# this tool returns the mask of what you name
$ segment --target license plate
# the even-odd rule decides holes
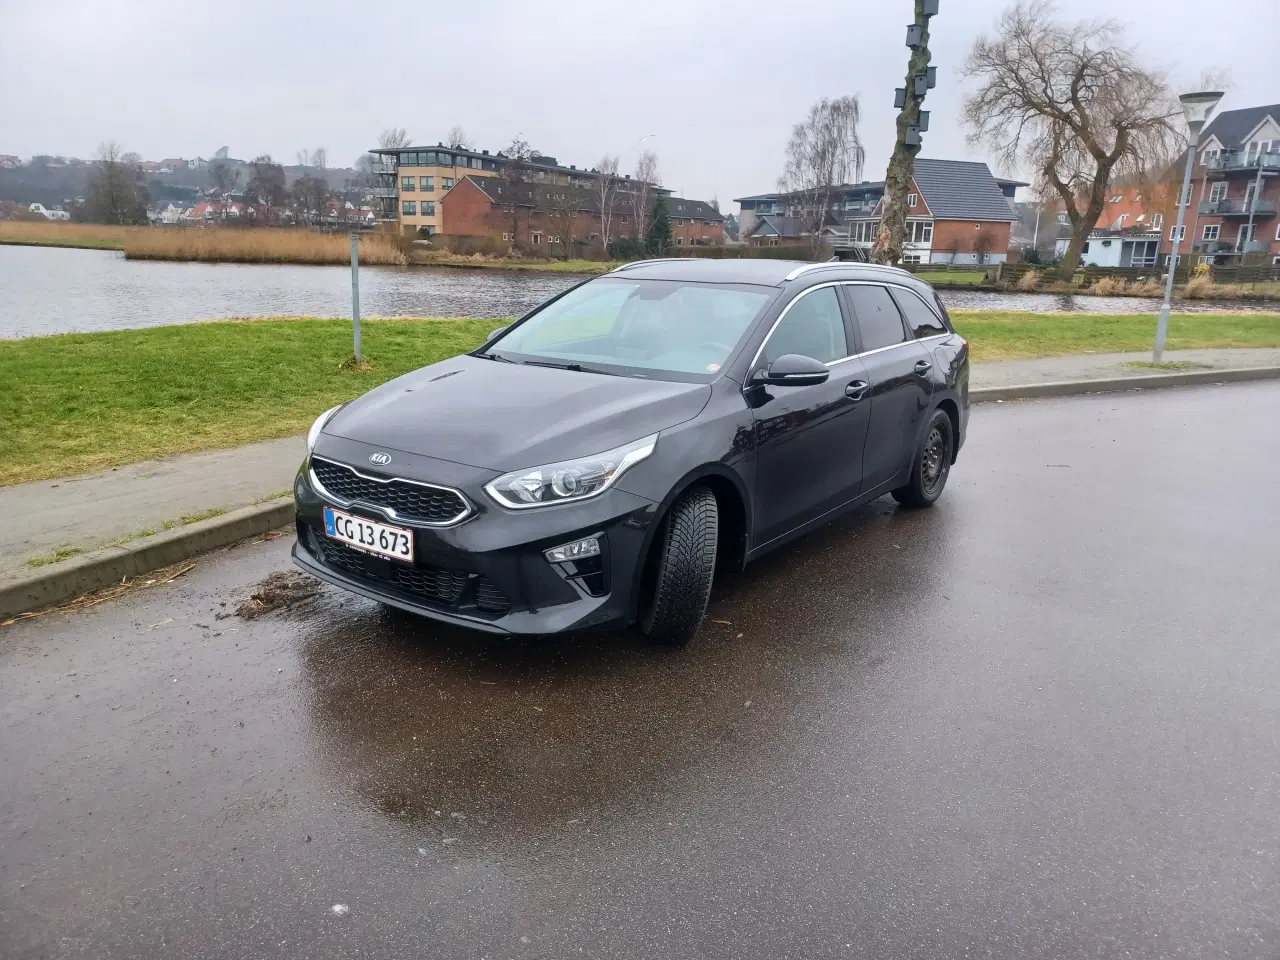
[[[366,552],[408,562],[413,562],[413,539],[411,530],[375,522],[326,507],[324,511],[325,532],[330,537]]]

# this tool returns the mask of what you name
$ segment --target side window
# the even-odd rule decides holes
[[[914,293],[900,288],[896,288],[891,291],[905,318],[916,339],[946,333],[946,328],[936,314]]]
[[[762,355],[767,364],[786,354],[799,354],[827,363],[850,355],[838,296],[834,287],[824,287],[802,295],[793,302],[769,337]]]
[[[862,339],[862,350],[868,351],[904,342],[907,338],[899,310],[885,287],[850,283],[845,289],[852,305]]]

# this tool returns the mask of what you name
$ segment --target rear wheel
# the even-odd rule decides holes
[[[651,588],[641,622],[641,630],[649,640],[657,644],[676,646],[687,644],[695,635],[703,619],[709,598],[715,566],[718,538],[718,506],[714,494],[705,487],[694,487],[681,495],[672,506],[653,545]]]
[[[924,437],[914,459],[911,475],[907,484],[892,491],[891,495],[901,505],[913,507],[929,507],[940,497],[948,478],[954,450],[954,433],[951,420],[943,410],[937,410],[932,416],[924,432]]]

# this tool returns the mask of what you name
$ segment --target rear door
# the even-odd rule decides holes
[[[757,449],[753,546],[765,544],[855,498],[861,482],[862,447],[867,435],[868,413],[866,375],[854,354],[853,340],[835,284],[804,290],[785,309],[762,347],[752,369],[753,373],[784,354],[801,354],[828,364],[831,377],[824,383],[812,386],[750,386],[750,377],[743,394],[754,414]]]
[[[843,285],[843,291],[858,333],[860,354],[870,386],[870,416],[864,450],[862,491],[884,486],[900,477],[914,452],[917,437],[930,404],[932,388],[931,370],[933,363],[929,352],[906,326],[898,306],[885,286],[872,283],[848,283]]]

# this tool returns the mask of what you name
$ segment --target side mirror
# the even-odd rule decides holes
[[[808,386],[821,384],[828,380],[830,372],[826,364],[813,358],[797,354],[787,354],[777,358],[765,369],[757,372],[753,379],[753,383],[783,386]]]
[[[491,330],[485,339],[486,344],[507,329],[506,325]]]

